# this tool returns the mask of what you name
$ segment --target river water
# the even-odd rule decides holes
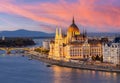
[[[46,67],[46,64],[36,60],[28,60],[28,57],[23,57],[20,55],[19,54],[15,55],[8,55],[6,54],[2,51],[0,51],[0,83],[120,83],[120,73],[114,73],[98,71],[83,70],[70,68],[56,66]],[[40,44],[37,45],[41,45],[41,42]]]

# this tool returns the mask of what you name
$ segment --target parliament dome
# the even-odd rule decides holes
[[[74,19],[74,17],[71,25],[70,25],[67,32],[69,33],[67,34],[70,34],[79,35],[80,33],[79,29],[75,23]]]

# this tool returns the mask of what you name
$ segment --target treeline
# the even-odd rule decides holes
[[[35,45],[34,41],[32,39],[26,38],[8,38],[10,39],[6,39],[4,40],[0,39],[0,47],[22,47],[31,45]]]

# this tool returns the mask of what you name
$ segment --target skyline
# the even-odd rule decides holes
[[[73,15],[75,19],[75,22],[78,26],[81,31],[84,27],[88,32],[119,32],[120,28],[120,7],[119,0],[90,0],[89,2],[86,0],[47,0],[43,1],[39,0],[19,0],[21,1],[15,0],[3,0],[5,1],[0,1],[0,31],[3,30],[10,30],[24,29],[36,31],[51,32],[55,32],[55,30],[56,26],[60,27],[65,30],[67,29],[72,22]]]

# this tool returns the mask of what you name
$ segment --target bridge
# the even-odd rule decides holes
[[[2,50],[6,52],[8,54],[12,52],[10,51],[30,51],[32,49],[30,48],[25,47],[23,48],[11,47],[0,47],[0,50]]]

